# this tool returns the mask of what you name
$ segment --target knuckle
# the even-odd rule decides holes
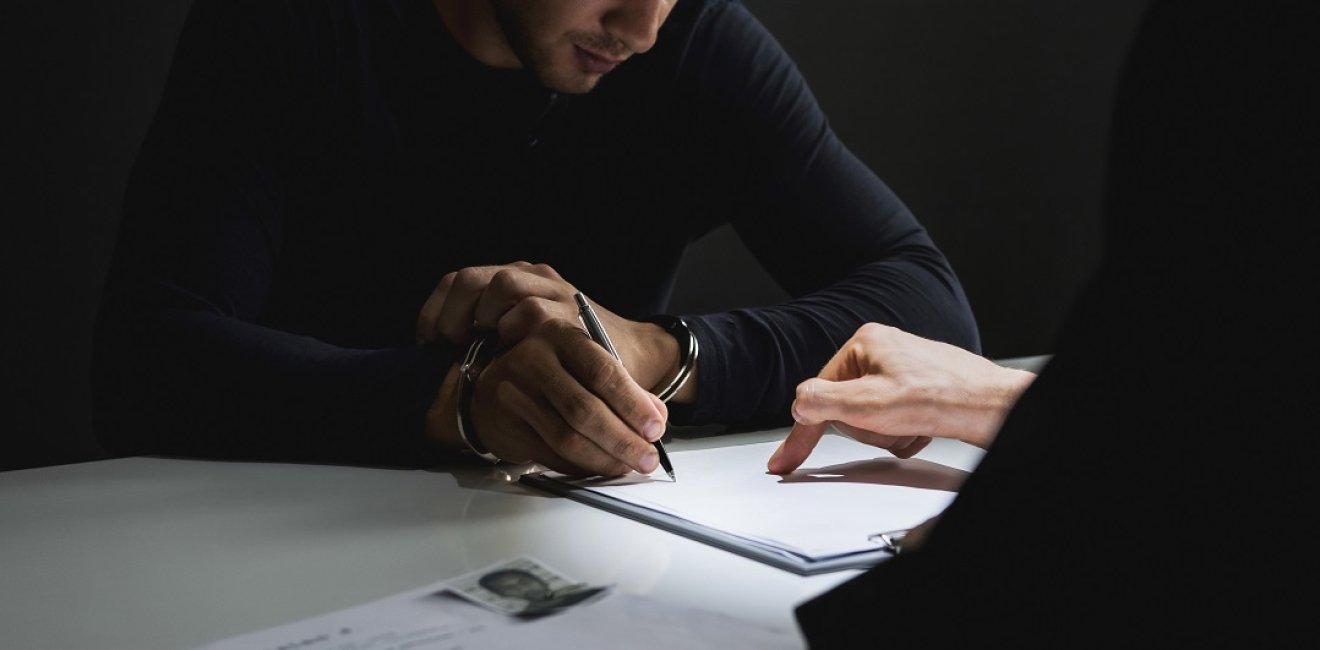
[[[520,279],[521,271],[513,269],[503,269],[494,273],[489,282],[489,288],[500,293],[516,297],[520,284]]]
[[[589,336],[580,323],[575,320],[570,320],[566,318],[550,318],[548,322],[547,332],[551,335],[562,341],[567,342],[589,340]]]
[[[868,322],[859,329],[852,342],[856,345],[864,345],[868,342],[880,341],[887,337],[889,333],[889,328],[881,324],[874,322]]]
[[[520,301],[516,308],[519,312],[519,315],[534,325],[539,325],[547,321],[551,320],[554,316],[550,303],[542,298],[532,297]]]
[[[563,407],[565,420],[576,429],[580,429],[590,426],[594,420],[594,400],[588,393],[576,392],[565,399]]]
[[[610,454],[616,458],[632,458],[633,456],[640,455],[640,450],[637,449],[640,438],[630,435],[622,435],[616,437],[611,443]]]
[[[583,369],[584,379],[594,386],[608,385],[616,381],[620,367],[618,363],[606,355],[596,355],[591,360],[587,361]]]
[[[478,283],[481,273],[480,269],[476,267],[465,267],[453,273],[454,279],[453,284],[461,286],[468,286]]]
[[[795,400],[800,405],[808,406],[812,405],[817,394],[817,380],[812,379],[800,383],[797,387],[795,393]]]
[[[640,423],[646,421],[652,414],[654,410],[649,400],[643,399],[631,399],[629,404],[625,408],[626,421],[632,423]]]

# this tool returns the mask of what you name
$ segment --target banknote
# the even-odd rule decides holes
[[[520,556],[447,581],[446,590],[487,608],[514,616],[533,617],[549,614],[599,598],[607,593],[611,586],[592,586],[573,581],[534,558]]]

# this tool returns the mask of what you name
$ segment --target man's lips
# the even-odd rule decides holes
[[[604,74],[610,72],[628,57],[615,58],[600,54],[575,45],[575,52],[580,66],[585,72],[596,74]]]

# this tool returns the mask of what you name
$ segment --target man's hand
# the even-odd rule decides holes
[[[653,471],[658,460],[651,442],[664,435],[667,407],[643,387],[657,384],[677,371],[678,343],[656,324],[631,322],[603,308],[595,309],[622,359],[622,364],[591,339],[579,321],[573,287],[548,266],[519,262],[507,265],[469,268],[445,275],[420,311],[415,333],[422,344],[443,339],[462,344],[475,326],[497,331],[503,349],[479,375],[471,405],[471,421],[477,437],[496,457],[513,462],[533,461],[564,473],[618,475],[632,469],[645,473]],[[427,416],[427,435],[441,444],[457,446],[452,391],[457,377],[451,376]]]
[[[621,475],[631,469],[648,474],[656,468],[659,459],[651,442],[663,436],[668,413],[665,405],[634,382],[623,367],[575,323],[565,320],[550,320],[490,363],[477,382],[471,416],[477,435],[491,452],[505,460],[519,463],[533,461],[567,474]]]
[[[419,343],[447,340],[459,344],[466,341],[474,327],[497,330],[501,342],[507,346],[516,344],[542,325],[553,320],[566,320],[577,323],[577,309],[573,296],[578,291],[549,265],[519,262],[503,265],[465,268],[445,275],[421,308],[416,325],[416,336]],[[616,348],[627,372],[642,387],[651,388],[673,377],[678,368],[679,344],[658,325],[628,320],[597,304],[592,305]],[[697,382],[695,373],[674,401],[685,402],[692,398]]]
[[[499,331],[501,340],[507,342],[520,340],[539,324],[557,316],[562,317],[569,313],[558,305],[571,306],[576,289],[548,265],[520,261],[509,264],[465,268],[444,275],[420,310],[416,325],[416,336],[419,343],[429,343],[444,339],[457,343],[465,342],[475,326]]]
[[[933,437],[952,437],[984,448],[989,445],[1011,406],[1035,377],[1030,372],[1002,367],[983,357],[951,345],[926,339],[887,326],[871,323],[863,326],[826,365],[818,377],[800,383],[792,409],[796,424],[768,462],[768,471],[779,474],[791,472],[802,464],[831,424],[842,433],[869,445],[884,448],[900,458],[910,457],[925,447]]]
[[[470,435],[475,435],[489,451],[502,460],[517,463],[534,462],[567,474],[616,476],[634,470],[648,474],[658,466],[657,452],[650,443],[664,435],[667,407],[631,380],[621,364],[574,322],[558,319],[548,321],[494,359],[478,376],[470,405]],[[456,428],[456,408],[453,396],[458,372],[451,372],[426,417],[427,437],[451,448],[460,446]]]

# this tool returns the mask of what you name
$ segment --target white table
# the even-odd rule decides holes
[[[0,646],[18,650],[100,648],[133,650],[180,649],[354,605],[463,573],[521,554],[530,554],[575,578],[594,583],[614,583],[623,591],[701,607],[796,631],[793,606],[858,573],[853,571],[803,577],[563,498],[547,497],[504,479],[500,470],[474,466],[435,470],[400,470],[337,466],[218,462],[141,457],[0,473]],[[969,468],[980,459],[980,449],[939,439],[918,457]],[[670,451],[783,438],[783,430],[673,441]]]

